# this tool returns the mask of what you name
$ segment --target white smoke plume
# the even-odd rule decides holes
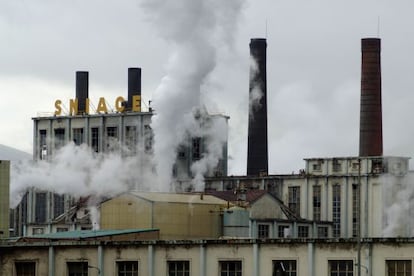
[[[261,88],[262,84],[259,81],[255,80],[255,77],[259,71],[258,66],[257,60],[252,57],[250,57],[250,85],[252,85],[251,90],[249,94],[249,118],[252,119],[254,118],[255,110],[261,107],[260,101],[264,95],[264,90],[263,92]]]
[[[103,154],[96,154],[86,145],[77,146],[72,142],[61,148],[49,161],[41,160],[34,162],[23,162],[12,165],[11,176],[10,201],[11,207],[15,207],[29,188],[54,192],[58,194],[67,194],[77,198],[91,195],[97,198],[113,196],[131,189],[136,189],[138,185],[141,190],[149,190],[151,176],[150,164],[147,169],[142,163],[149,164],[148,162],[143,162],[135,156],[121,156],[120,151]]]
[[[244,0],[225,1],[219,0],[180,0],[174,1],[152,0],[143,1],[143,6],[148,12],[150,19],[158,29],[160,34],[171,46],[171,53],[166,68],[166,75],[163,79],[153,95],[153,104],[156,114],[153,119],[152,126],[155,134],[154,145],[154,155],[157,168],[159,191],[171,191],[171,174],[176,155],[176,148],[183,143],[187,133],[191,133],[191,128],[194,110],[202,106],[200,95],[204,91],[210,73],[215,69],[218,47],[232,47],[233,37],[244,2]],[[200,174],[197,169],[204,170],[218,161],[214,158],[205,156],[206,159],[193,167],[196,176]],[[211,164],[201,166],[202,162]]]
[[[381,180],[383,192],[383,196],[382,201],[384,205],[383,208],[383,237],[414,236],[414,186],[412,185],[414,178],[412,174],[409,174],[402,178],[390,175],[381,177]]]
[[[212,120],[207,119],[208,121],[204,123],[202,128],[200,130],[200,136],[204,138],[205,147],[203,155],[201,159],[193,163],[191,167],[191,170],[194,176],[192,183],[193,187],[195,191],[204,191],[204,175],[209,172],[212,172],[219,165],[219,161],[223,156],[223,146],[227,140],[227,125],[226,118],[222,117],[217,117]]]

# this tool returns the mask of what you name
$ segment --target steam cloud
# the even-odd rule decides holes
[[[112,152],[104,154],[96,154],[86,144],[77,146],[72,142],[61,148],[49,161],[41,160],[34,162],[23,162],[12,165],[11,177],[10,202],[11,207],[15,207],[20,201],[27,189],[31,187],[41,190],[49,191],[60,194],[67,194],[77,198],[91,195],[96,198],[100,198],[113,196],[131,189],[136,189],[139,184],[140,190],[150,190],[152,177],[150,167],[146,168],[148,162],[142,162],[140,159],[133,156],[121,156],[121,152]]]
[[[139,151],[140,158],[123,156],[118,152],[103,154],[96,154],[86,145],[77,146],[71,142],[62,148],[48,161],[28,162],[16,164],[12,167],[11,178],[11,207],[15,207],[29,187],[77,197],[92,195],[96,198],[109,197],[133,189],[152,191],[171,191],[172,170],[177,154],[177,148],[189,137],[203,137],[205,141],[205,153],[191,168],[194,178],[192,183],[196,190],[203,190],[203,175],[216,166],[223,153],[223,144],[227,139],[227,123],[225,118],[201,123],[206,117],[207,112],[200,96],[201,92],[207,95],[206,86],[209,74],[215,69],[218,47],[231,48],[238,20],[245,0],[226,1],[216,0],[195,1],[191,0],[168,1],[156,0],[144,0],[142,5],[147,11],[150,19],[158,29],[162,37],[171,44],[171,53],[166,68],[167,73],[153,95],[153,105],[156,114],[153,118],[152,127],[155,135],[153,159]],[[156,176],[152,169],[156,165]]]
[[[243,0],[230,1],[214,0],[195,1],[191,0],[165,1],[161,0],[147,0],[143,2],[143,7],[147,10],[151,20],[158,29],[161,35],[171,46],[171,54],[166,69],[167,73],[153,95],[153,105],[156,112],[152,125],[155,134],[154,153],[158,178],[159,191],[171,191],[171,174],[176,155],[176,148],[185,141],[186,134],[197,135],[194,131],[194,113],[203,106],[200,95],[205,90],[209,75],[216,67],[217,45],[231,47],[236,27],[244,2]],[[214,146],[208,145],[206,155],[191,168],[196,176],[197,189],[201,189],[200,182],[203,174],[208,168],[216,165],[218,161],[217,143],[213,142]],[[222,137],[213,137],[217,132],[210,129],[210,133],[203,133],[210,137],[209,141],[220,141]]]
[[[253,119],[254,118],[255,110],[260,108],[261,106],[260,102],[265,92],[261,90],[262,84],[259,80],[255,80],[257,75],[259,71],[258,64],[257,60],[252,57],[250,59],[250,81],[249,83],[253,85],[251,90],[249,94],[249,118]]]
[[[383,210],[384,208],[383,217],[384,221],[383,230],[383,236],[386,237],[409,236],[410,237],[414,235],[414,219],[413,221],[414,195],[413,176],[409,174],[402,178],[389,175],[381,177],[383,192]]]

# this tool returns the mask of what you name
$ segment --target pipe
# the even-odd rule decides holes
[[[314,256],[315,251],[314,244],[313,242],[309,242],[308,245],[308,276],[313,276],[315,275]]]
[[[104,256],[103,247],[104,246],[100,245],[98,247],[98,264],[99,276],[104,276]]]
[[[49,246],[49,250],[48,257],[49,261],[48,266],[48,275],[50,276],[54,276],[55,274],[55,263],[54,248],[53,246]]]
[[[200,276],[206,276],[206,248],[204,244],[201,244],[200,247]]]
[[[154,249],[153,245],[149,245],[148,248],[148,276],[154,276]]]
[[[259,254],[259,246],[257,242],[257,240],[253,245],[253,276],[258,276],[260,275]]]

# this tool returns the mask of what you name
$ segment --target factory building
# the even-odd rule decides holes
[[[88,275],[92,276],[105,275],[145,275],[149,276],[168,275],[199,275],[206,276],[229,275],[239,276],[246,275],[258,276],[263,275],[303,275],[310,276],[333,275],[365,275],[369,276],[380,275],[392,276],[399,275],[412,275],[412,268],[414,257],[414,240],[407,238],[363,239],[360,244],[354,239],[285,239],[281,240],[265,239],[177,240],[146,240],[143,232],[133,230],[123,233],[106,231],[106,235],[97,231],[95,239],[93,232],[75,235],[59,235],[60,239],[52,236],[30,239],[30,242],[23,241],[0,241],[0,275]],[[128,233],[136,235],[141,234],[142,238],[126,241],[121,238]]]
[[[160,230],[160,239],[166,240],[185,239],[197,239],[218,238],[222,236],[222,221],[221,217],[224,209],[228,206],[229,202],[210,195],[184,193],[186,194],[143,192],[128,192],[130,193],[118,196],[101,203],[100,208],[100,228],[113,230],[120,229],[137,229],[156,228]]]
[[[206,178],[206,191],[234,191],[241,187],[254,190],[259,189],[267,190],[277,198],[281,200],[298,219],[316,222],[331,222],[332,230],[329,236],[340,238],[346,238],[357,237],[359,230],[362,237],[381,237],[389,235],[393,236],[410,237],[414,230],[414,223],[406,219],[403,224],[394,227],[390,225],[392,218],[387,212],[392,205],[399,202],[399,197],[402,189],[409,187],[410,174],[408,170],[409,158],[401,157],[384,156],[380,157],[353,157],[315,158],[305,159],[306,168],[298,174],[288,175],[273,175],[252,177],[246,176],[232,176],[217,178]],[[399,216],[408,218],[412,216],[411,207],[400,211]],[[270,229],[268,238],[272,237],[270,233],[276,233],[281,232],[277,224],[269,224]],[[312,233],[313,229],[311,225],[300,225],[308,233]],[[295,232],[298,230],[291,225],[290,229]],[[387,234],[384,229],[393,229]],[[259,224],[254,231],[259,231]]]
[[[102,232],[89,230],[40,235],[0,241],[0,273],[6,275],[15,275],[23,271],[28,275],[167,275],[311,275],[413,275],[412,264],[414,257],[414,242],[411,238],[414,231],[412,208],[409,195],[401,198],[401,193],[411,186],[408,157],[383,155],[382,138],[380,40],[375,38],[361,40],[362,51],[360,139],[359,156],[306,158],[304,169],[296,174],[268,175],[267,147],[258,142],[249,142],[247,172],[247,176],[227,176],[225,169],[223,175],[211,174],[205,180],[205,192],[196,194],[151,194],[131,192],[106,200],[101,205],[101,219]],[[72,128],[82,128],[72,119],[89,115],[69,115],[58,128],[59,116],[46,118],[45,123],[35,120],[35,159],[48,158],[54,154],[56,137],[55,129],[64,128],[64,132],[58,131],[65,142],[76,140]],[[260,123],[250,123],[256,121],[249,118],[249,141],[254,141],[267,133],[263,122],[267,121],[266,109],[256,108],[252,114]],[[252,39],[251,53],[258,63],[265,62],[265,55],[266,43],[265,39]],[[100,114],[101,142],[97,143],[99,150],[121,150],[107,147],[106,117],[112,114]],[[257,76],[250,78],[260,83],[265,81],[265,66],[259,63]],[[120,123],[127,121],[128,113],[120,112],[117,127],[126,127]],[[82,139],[92,147],[91,134],[84,129]],[[42,143],[40,129],[53,134]],[[389,213],[404,198],[405,208]],[[84,127],[91,128],[92,118],[83,118]],[[121,129],[115,137],[124,140],[126,130]],[[266,93],[265,85],[252,85]],[[138,140],[145,140],[141,133]],[[123,232],[119,228],[130,228]]]
[[[76,98],[68,100],[67,106],[62,100],[56,100],[54,113],[33,118],[33,159],[37,162],[41,161],[52,162],[54,158],[64,146],[70,143],[80,146],[84,144],[89,146],[95,156],[115,153],[128,157],[137,158],[137,171],[152,170],[148,157],[152,155],[154,134],[151,125],[151,118],[157,113],[149,107],[146,111],[141,106],[141,68],[128,68],[128,96],[126,100],[121,96],[116,99],[112,109],[104,98],[100,98],[94,109],[94,104],[90,102],[88,89],[89,83],[88,72],[81,71],[76,73]],[[80,214],[76,207],[80,199],[47,191],[29,189],[16,210],[13,226],[15,236],[48,233],[61,229],[76,230],[89,229],[93,226],[89,220],[85,218],[81,219],[67,215],[68,211]],[[177,158],[172,170],[174,181],[170,186],[179,189],[191,189],[190,183],[193,175],[191,169],[192,164],[201,159],[206,151],[205,144],[205,137],[191,137],[189,135],[177,151]],[[205,176],[222,175],[227,175],[227,141],[224,142],[222,150],[223,154],[215,168],[207,172]],[[214,121],[223,121],[226,128],[229,117],[219,114],[212,115],[200,112],[197,118],[201,124],[208,124]],[[129,183],[130,189],[136,189],[139,184],[137,180],[135,183]],[[63,215],[65,219],[55,219]],[[73,218],[72,222],[68,217]]]

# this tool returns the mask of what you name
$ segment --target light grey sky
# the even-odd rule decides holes
[[[343,156],[354,156],[358,154],[359,128],[360,61],[360,38],[379,36],[382,40],[383,117],[384,155],[414,156],[414,127],[411,123],[414,113],[414,54],[414,18],[412,14],[414,2],[406,0],[395,1],[353,0],[343,1],[321,0],[304,1],[246,0],[235,29],[227,35],[229,47],[217,41],[217,65],[204,85],[209,89],[202,96],[207,99],[209,112],[221,112],[230,116],[229,143],[229,174],[244,174],[246,169],[249,51],[250,38],[267,36],[268,46],[268,89],[269,173],[291,173],[304,167],[303,158]],[[164,76],[171,51],[171,41],[164,40],[147,9],[143,9],[139,0],[42,1],[0,1],[0,33],[2,42],[0,46],[0,123],[1,129],[0,144],[32,152],[32,118],[43,112],[53,112],[56,98],[68,103],[75,93],[75,70],[89,70],[90,100],[96,105],[98,97],[104,96],[110,104],[120,95],[127,96],[127,67],[142,67],[143,101],[148,102]],[[168,20],[176,20],[189,15],[189,9],[178,7],[165,20],[165,31],[169,27]],[[162,5],[164,1],[154,0],[155,4]],[[177,4],[186,2],[181,0]]]

